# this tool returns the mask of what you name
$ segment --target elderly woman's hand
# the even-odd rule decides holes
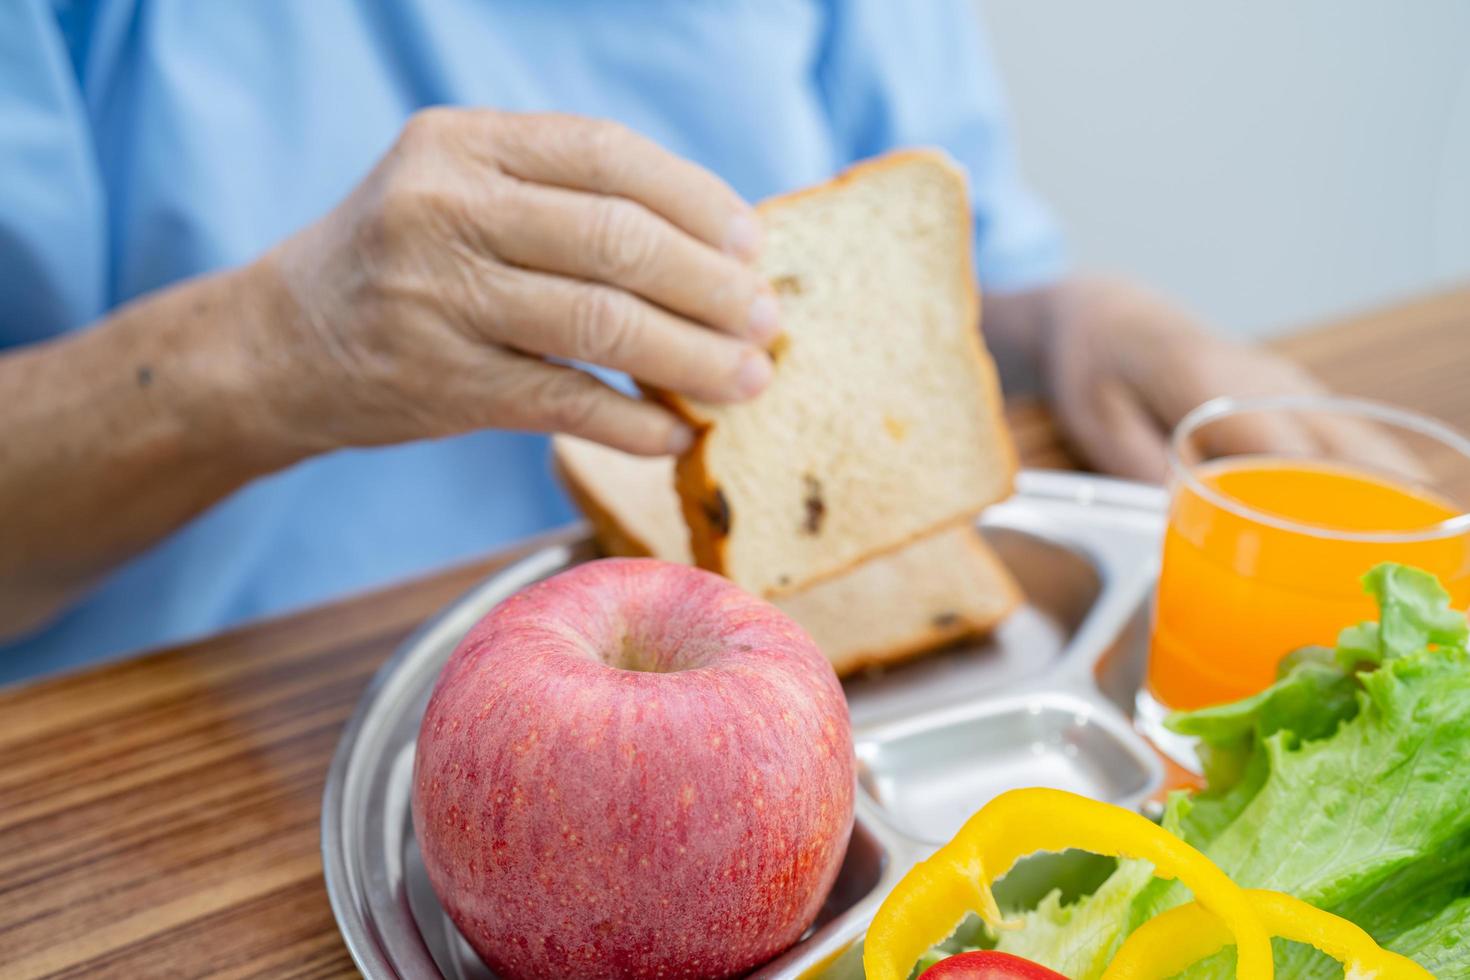
[[[1152,482],[1163,481],[1167,470],[1166,442],[1173,427],[1193,408],[1214,397],[1323,393],[1321,385],[1297,366],[1264,349],[1213,335],[1177,306],[1134,284],[1114,279],[1075,277],[1039,290],[985,298],[986,335],[1002,359],[1036,371],[1067,439],[1085,461],[1105,472]],[[1321,440],[1289,423],[1242,422],[1226,431],[1230,444],[1215,446],[1215,451],[1310,452]],[[1359,441],[1372,435],[1357,430],[1346,434]]]
[[[275,298],[265,331],[248,340],[260,373],[261,402],[282,439],[295,440],[302,455],[342,446],[389,443],[493,427],[574,433],[634,452],[654,454],[681,450],[691,434],[659,404],[629,397],[556,360],[582,361],[622,371],[641,381],[706,400],[742,400],[762,390],[772,369],[763,347],[779,332],[776,300],[749,263],[760,247],[756,214],[720,179],[614,123],[560,115],[521,115],[485,110],[433,109],[417,114],[379,165],[335,211],[273,250],[249,271]]]

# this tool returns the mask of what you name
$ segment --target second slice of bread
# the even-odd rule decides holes
[[[995,370],[980,341],[978,300],[971,261],[970,213],[963,175],[939,152],[905,150],[858,166],[828,184],[762,204],[767,236],[760,267],[780,296],[786,336],[777,350],[775,376],[766,391],[749,403],[713,406],[660,392],[660,397],[701,430],[694,446],[678,463],[678,485],[696,562],[764,595],[783,595],[844,571],[870,556],[896,549],[947,525],[963,523],[1011,491],[1016,459],[1004,423]]]
[[[1021,596],[1011,576],[971,524],[947,528],[810,587],[772,601],[809,632],[842,676],[864,667],[891,663],[964,636],[987,632],[1015,608]],[[604,552],[625,556],[651,556],[683,563],[692,561],[687,531],[681,518],[671,459],[636,457],[583,440],[558,435],[554,441],[555,464],[567,488],[592,525]]]

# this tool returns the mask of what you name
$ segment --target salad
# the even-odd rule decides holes
[[[1433,577],[1414,568],[1384,563],[1363,578],[1379,606],[1380,618],[1343,630],[1335,648],[1304,648],[1284,659],[1275,685],[1243,701],[1175,715],[1169,726],[1198,740],[1208,789],[1169,797],[1160,826],[1130,811],[1052,790],[1024,790],[1001,797],[975,815],[952,843],[914,869],[886,900],[869,932],[864,960],[870,980],[930,970],[932,977],[1048,977],[1051,970],[1073,980],[1126,976],[1334,978],[1348,976],[1470,978],[1470,663],[1466,620]],[[989,885],[1027,854],[1071,847],[1118,858],[1116,867],[1087,895],[1053,892],[1029,908],[1001,910]]]

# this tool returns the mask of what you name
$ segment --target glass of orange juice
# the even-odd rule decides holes
[[[1266,688],[1275,679],[1278,660],[1303,645],[1333,645],[1341,628],[1377,615],[1358,579],[1378,562],[1393,561],[1421,567],[1439,577],[1460,609],[1470,602],[1470,440],[1431,418],[1376,403],[1346,398],[1295,396],[1257,399],[1216,399],[1191,412],[1178,426],[1171,441],[1171,500],[1154,608],[1146,686],[1139,694],[1139,722],[1153,735],[1166,712],[1235,700]]]

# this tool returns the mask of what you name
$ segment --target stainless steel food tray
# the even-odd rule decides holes
[[[814,928],[792,949],[752,975],[763,979],[804,976],[848,950],[847,961],[885,894],[906,870],[951,836],[967,815],[997,793],[1020,785],[1049,785],[1135,806],[1161,786],[1164,768],[1148,743],[1134,732],[1129,714],[1143,671],[1145,601],[1154,581],[1165,497],[1155,488],[1079,474],[1031,471],[1021,474],[1015,497],[986,511],[981,527],[1022,586],[1028,601],[991,638],[845,683],[853,722],[860,781],[855,829],[841,874]],[[328,893],[347,946],[368,980],[392,978],[492,978],[438,906],[422,867],[410,824],[409,799],[415,735],[434,681],[458,641],[478,619],[515,590],[594,556],[589,540],[545,548],[495,574],[412,636],[375,677],[343,734],[328,775],[323,805],[322,844]]]

